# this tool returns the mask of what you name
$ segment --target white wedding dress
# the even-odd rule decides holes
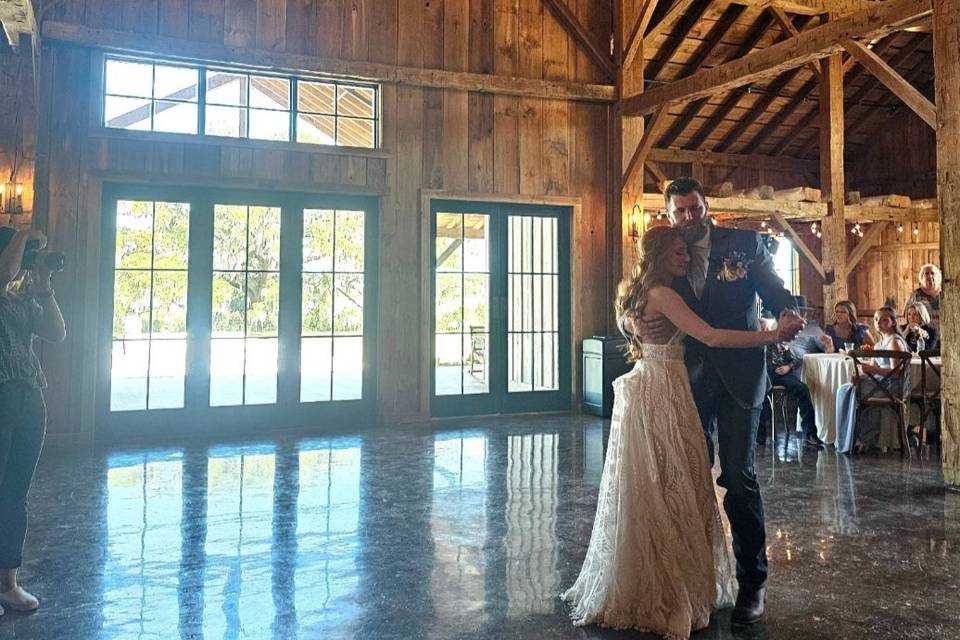
[[[614,381],[615,401],[595,520],[587,554],[575,584],[560,597],[569,603],[576,626],[592,624],[621,629],[633,628],[659,634],[669,639],[687,639],[691,632],[707,627],[713,609],[734,604],[735,573],[725,539],[702,429],[683,360],[679,334],[666,345],[642,345],[642,355],[631,371]]]

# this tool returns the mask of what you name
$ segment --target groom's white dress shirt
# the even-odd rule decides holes
[[[711,235],[712,229],[708,228],[707,233],[700,239],[689,247],[691,261],[688,271],[688,279],[698,299],[701,297],[705,284],[707,273],[711,242]]]

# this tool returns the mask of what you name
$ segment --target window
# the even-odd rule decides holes
[[[104,72],[104,126],[110,128],[330,145],[375,148],[379,147],[379,99],[377,86],[288,76],[246,73],[242,70],[174,65],[111,56],[106,58]]]
[[[783,281],[786,289],[796,296],[799,292],[799,256],[791,241],[786,238],[777,238],[767,242],[773,258],[776,273]]]

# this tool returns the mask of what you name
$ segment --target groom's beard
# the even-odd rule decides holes
[[[709,219],[705,217],[701,221],[680,227],[681,235],[688,244],[693,244],[704,238],[709,231],[710,226]]]

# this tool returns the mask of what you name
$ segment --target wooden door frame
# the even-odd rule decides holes
[[[432,350],[429,346],[433,340],[434,328],[430,320],[434,303],[431,284],[433,267],[431,260],[433,246],[431,213],[434,200],[445,200],[490,203],[491,204],[566,207],[571,210],[569,229],[570,249],[569,271],[568,275],[571,295],[568,309],[570,333],[568,347],[570,351],[570,371],[566,372],[570,380],[570,408],[573,409],[577,397],[580,380],[576,345],[579,332],[576,296],[572,293],[578,290],[580,283],[576,276],[577,272],[573,258],[578,239],[575,235],[576,221],[582,217],[582,198],[574,196],[538,196],[479,192],[420,189],[421,235],[421,285],[420,388],[419,413],[426,418],[432,417],[431,406]]]

